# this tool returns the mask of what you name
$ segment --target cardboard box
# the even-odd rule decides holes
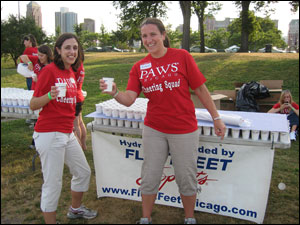
[[[211,96],[215,104],[217,109],[221,109],[221,99],[223,99],[227,97],[227,96],[220,94],[211,94]],[[201,102],[200,101],[198,97],[195,93],[191,93],[191,98],[195,106],[195,108],[205,108]]]
[[[233,111],[237,110],[235,109],[236,91],[234,90],[215,90],[214,89],[213,94],[221,94],[227,97],[221,99],[220,104],[220,109],[223,110]]]

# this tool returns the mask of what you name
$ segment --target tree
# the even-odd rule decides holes
[[[191,1],[179,1],[183,16],[183,35],[182,44],[182,48],[188,51],[190,50],[190,27],[191,9]]]
[[[100,30],[99,39],[102,47],[110,45],[112,45],[111,36],[106,30],[103,24],[102,24],[100,28]]]
[[[218,10],[222,9],[221,8],[221,4],[217,2],[201,1],[192,1],[192,7],[194,12],[197,16],[198,18],[198,22],[200,26],[200,52],[204,53],[205,51],[205,47],[204,22],[206,16],[205,15],[205,11],[208,6],[210,6],[208,15],[211,15]]]
[[[161,17],[165,17],[167,8],[164,1],[114,1],[113,4],[117,10],[119,7],[121,10],[120,18],[121,22],[120,26],[123,31],[126,31],[128,41],[133,42],[133,40],[140,40],[140,26],[142,22],[145,18],[152,17],[158,18]]]
[[[24,51],[25,47],[23,43],[23,39],[24,35],[30,34],[34,35],[36,39],[38,44],[44,43],[47,39],[45,34],[40,27],[36,26],[34,19],[31,17],[28,18],[22,17],[19,19],[13,15],[10,15],[7,21],[1,21],[1,56],[10,56],[13,60],[16,67],[18,58]]]
[[[223,28],[220,29],[211,31],[211,32],[207,34],[206,41],[207,39],[206,44],[207,46],[213,48],[218,49],[218,51],[219,51],[228,47],[229,32],[225,31],[227,30]]]
[[[299,7],[299,1],[290,1],[289,3],[291,6],[291,11],[293,12],[297,12],[297,11]]]
[[[254,7],[255,11],[259,11],[263,9],[264,9],[267,16],[269,15],[269,13],[274,11],[274,9],[268,9],[270,3],[275,3],[279,1],[235,1],[235,3],[238,8],[242,8],[241,15],[242,22],[241,33],[241,45],[240,52],[248,52],[248,40],[250,33],[251,35],[251,30],[253,30],[253,25],[249,12],[249,10],[250,4],[254,4]],[[299,1],[290,1],[289,3],[291,6],[291,11],[296,12],[299,6]]]
[[[253,22],[251,23],[253,24],[251,32],[249,36],[248,43],[249,49],[256,52],[260,48],[264,48],[266,43],[282,48],[287,47],[284,41],[281,37],[281,32],[276,27],[274,22],[268,17],[265,18],[255,17],[254,12],[250,11],[249,16]],[[233,21],[228,27],[229,36],[228,45],[239,45],[241,40],[241,26],[242,28],[241,17]]]

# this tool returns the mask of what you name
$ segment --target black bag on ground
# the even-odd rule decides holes
[[[265,98],[270,97],[269,91],[268,88],[258,82],[252,81],[251,82],[245,83],[238,92],[237,94],[236,103],[236,108],[238,111],[259,112],[259,107],[255,99],[261,99]]]

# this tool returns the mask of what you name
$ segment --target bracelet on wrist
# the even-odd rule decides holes
[[[28,65],[33,63],[30,61],[26,63],[28,64]]]
[[[48,93],[48,97],[51,101],[52,99],[52,97],[50,91]]]
[[[219,116],[217,117],[216,117],[213,119],[214,121],[219,120],[221,120],[221,117]]]
[[[120,93],[119,92],[118,88],[116,92],[113,96],[113,98],[118,97],[116,96]]]

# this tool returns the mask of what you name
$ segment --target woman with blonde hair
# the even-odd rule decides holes
[[[288,114],[288,117],[287,117],[290,123],[290,139],[293,141],[297,140],[296,139],[296,131],[299,125],[299,105],[293,101],[292,95],[290,91],[288,90],[287,90],[282,91],[278,104],[277,102],[268,112],[269,113],[275,113]]]

